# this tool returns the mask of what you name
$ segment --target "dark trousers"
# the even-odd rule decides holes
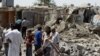
[[[20,32],[21,28],[21,24],[16,24],[16,27]]]
[[[0,52],[2,48],[2,47],[1,45],[0,48]]]
[[[26,33],[27,27],[22,27],[22,33],[23,39],[25,37]]]
[[[19,56],[22,56],[21,48],[20,47],[20,52]]]
[[[50,47],[46,47],[44,50],[44,56],[50,56],[51,47],[50,49]]]
[[[32,44],[31,46],[27,46],[26,49],[26,56],[32,56]]]
[[[5,51],[5,55],[8,56],[8,54],[9,44],[7,43],[4,44]]]
[[[41,47],[42,46],[35,45],[35,51],[39,50]],[[35,54],[35,56],[42,56],[42,53],[38,53],[40,54]]]

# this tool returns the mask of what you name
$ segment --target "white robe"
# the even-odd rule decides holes
[[[21,33],[20,33],[17,29],[13,30],[9,32],[4,36],[8,38],[6,39],[10,39],[11,40],[11,44],[10,42],[9,45],[8,56],[19,56],[20,51],[20,47],[23,40],[22,37]]]

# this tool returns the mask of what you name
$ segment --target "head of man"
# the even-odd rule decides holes
[[[51,30],[52,33],[55,33],[56,32],[56,28],[55,30],[56,27],[52,27]]]
[[[15,29],[20,30],[18,29],[16,24],[12,24],[11,27],[12,31],[13,30]]]
[[[28,29],[30,30],[27,30],[27,36],[31,35],[32,34],[32,30]]]
[[[26,18],[23,18],[23,20],[26,20]]]
[[[40,27],[39,25],[37,28],[38,31],[41,31],[42,29],[41,25]]]
[[[45,33],[46,31],[47,35],[49,35],[51,31],[51,28],[48,26],[45,27]]]

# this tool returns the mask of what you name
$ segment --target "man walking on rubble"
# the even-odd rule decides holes
[[[18,30],[21,30],[22,19],[17,19],[15,22],[15,23],[17,26]]]
[[[38,26],[37,30],[34,34],[34,40],[35,44],[34,42],[35,50],[36,51],[41,48],[42,44],[42,27],[40,26]],[[41,56],[41,54],[35,54],[35,56]]]
[[[92,18],[96,13],[95,14],[94,10],[90,7],[88,8],[84,11],[84,20],[83,21],[87,23],[90,23]]]
[[[51,35],[50,37],[51,30],[52,29],[48,26],[45,27],[45,32],[43,34],[43,46],[42,46],[44,49],[44,56],[51,56],[50,51],[51,53],[51,46],[49,41],[51,40]]]
[[[27,30],[27,33],[25,34],[27,34],[25,38],[26,50],[26,56],[32,56],[32,43],[34,39],[33,38],[32,30]]]
[[[5,56],[8,56],[8,53],[9,43],[8,43],[6,38],[5,35],[6,34],[12,30],[11,28],[13,27],[9,28],[11,27],[6,27],[3,31],[3,40],[5,52]]]
[[[56,27],[52,27],[51,32],[52,40],[51,38],[52,45],[53,43],[55,47],[59,50],[59,47],[60,37],[58,32],[56,32]],[[56,53],[55,48],[52,47],[52,51],[50,52],[52,52],[52,56],[59,56],[57,52]]]
[[[27,28],[29,23],[27,19],[25,17],[22,21],[22,33],[23,39],[25,37]]]
[[[9,44],[8,56],[19,56],[20,52],[20,47],[23,40],[22,37],[21,33],[20,33],[16,27],[16,25],[11,26],[13,27],[12,30],[13,31],[8,32],[5,36],[7,39],[7,41]]]

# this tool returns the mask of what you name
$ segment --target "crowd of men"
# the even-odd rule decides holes
[[[2,33],[0,36],[1,39],[0,40],[1,42],[0,43],[4,42],[2,43],[4,44],[0,44],[0,49],[1,51],[3,45],[4,47],[5,52],[4,50],[4,52],[5,56],[19,56],[23,55],[21,51],[21,46],[22,44],[26,44],[26,56],[32,56],[32,50],[33,52],[32,48],[34,45],[35,49],[34,52],[35,56],[44,56],[42,55],[47,56],[56,56],[60,55],[58,49],[59,51],[59,40],[60,42],[59,34],[56,30],[56,28],[54,25],[53,27],[45,26],[44,30],[43,28],[42,30],[42,26],[39,25],[34,32],[33,34],[33,31],[31,29],[27,29],[27,19],[26,21],[25,17],[23,21],[17,20],[15,21],[18,21],[14,24],[11,24],[10,27],[4,28],[4,30],[1,26],[0,31],[1,29],[0,33]]]

